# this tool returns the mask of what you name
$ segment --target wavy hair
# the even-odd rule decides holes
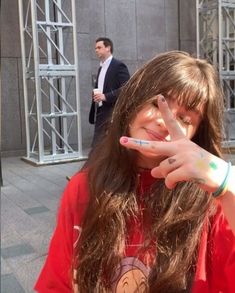
[[[137,197],[138,179],[138,167],[135,163],[137,155],[136,151],[126,149],[119,144],[119,138],[129,134],[129,125],[143,105],[159,93],[169,97],[176,97],[179,105],[183,105],[188,109],[194,109],[203,104],[204,108],[202,121],[192,140],[200,146],[210,152],[221,157],[223,94],[217,70],[205,60],[195,58],[184,52],[172,51],[158,55],[147,63],[133,75],[121,92],[115,107],[106,135],[92,153],[87,164],[90,201],[83,220],[80,240],[75,250],[74,258],[78,260],[78,265],[74,263],[74,268],[77,272],[75,279],[80,292],[110,292],[114,269],[117,268],[123,256],[125,247],[125,237],[130,219],[140,216]],[[209,228],[209,220],[213,210],[213,204],[210,196],[195,184],[191,182],[179,183],[174,190],[168,190],[162,180],[156,180],[150,191],[145,204],[151,219],[151,228],[145,232],[146,243],[152,239],[156,239],[156,260],[148,278],[148,292],[172,292],[177,293],[190,291],[195,273],[195,268],[202,231]]]

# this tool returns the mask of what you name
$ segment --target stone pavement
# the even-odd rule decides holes
[[[1,289],[0,293],[16,293],[33,292],[33,286],[43,264],[51,235],[55,226],[56,214],[60,198],[64,188],[67,183],[66,176],[70,176],[77,172],[84,163],[84,161],[61,164],[36,167],[24,162],[18,157],[2,158],[3,184],[1,191]],[[235,165],[235,155],[227,155],[228,159]]]
[[[67,183],[66,176],[70,176],[77,172],[84,163],[84,161],[36,167],[29,164],[23,161],[18,157],[2,158],[3,187],[1,189],[1,288],[0,293],[16,293],[33,292],[33,286],[43,264],[51,235],[55,226],[56,214],[60,198],[64,188]]]

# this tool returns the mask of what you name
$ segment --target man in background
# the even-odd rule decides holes
[[[130,76],[127,66],[121,61],[113,57],[113,43],[109,38],[101,37],[96,40],[95,50],[96,54],[100,61],[100,67],[98,71],[92,102],[89,115],[89,121],[91,124],[95,124],[94,137],[93,135],[92,147],[102,138],[105,133],[106,127],[105,128],[106,123],[110,118],[121,87],[127,82]]]

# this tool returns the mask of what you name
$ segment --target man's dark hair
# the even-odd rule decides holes
[[[110,50],[112,54],[113,52],[113,41],[112,43],[111,39],[104,37],[98,37],[100,38],[96,39],[96,43],[102,41],[103,41],[105,47],[106,47],[110,46]]]

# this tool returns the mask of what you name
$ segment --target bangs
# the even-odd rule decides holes
[[[187,110],[193,111],[192,110],[201,112],[200,108],[201,109],[203,105],[207,104],[209,97],[207,86],[206,88],[205,85],[193,84],[188,84],[186,85],[181,86],[183,87],[179,87],[179,85],[176,86],[165,95],[167,99],[171,99],[176,100],[179,106],[183,106]]]

